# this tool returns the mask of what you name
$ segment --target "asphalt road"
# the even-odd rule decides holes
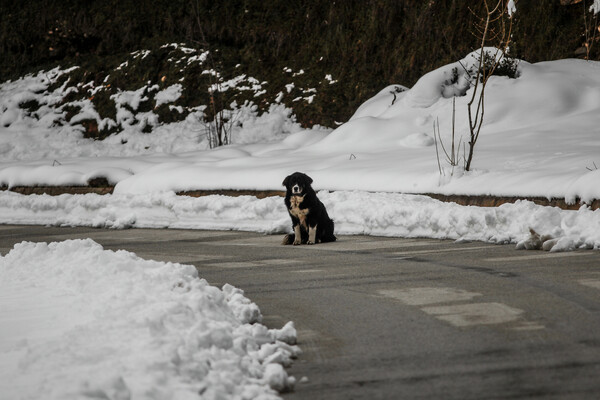
[[[494,245],[476,242],[462,243],[441,240],[343,236],[337,242],[311,246],[280,246],[281,235],[269,236],[252,233],[179,230],[111,230],[25,226],[0,226],[0,251],[3,255],[16,243],[23,241],[54,241],[90,237],[108,249],[127,249],[145,258],[194,264],[203,278],[218,286],[228,282],[242,289],[261,308],[266,326],[276,328],[293,319],[298,330],[298,343],[303,352],[289,370],[299,381],[294,392],[284,394],[285,399],[502,399],[510,398],[579,399],[600,399],[600,252],[591,250],[566,253],[515,250],[514,245]]]

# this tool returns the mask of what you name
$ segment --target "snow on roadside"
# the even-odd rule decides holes
[[[220,290],[199,278],[194,266],[144,260],[127,251],[109,251],[90,239],[49,243],[21,242],[0,260],[0,394],[6,399],[79,399],[83,398],[138,399],[190,399],[202,394],[202,398],[261,399],[279,399],[277,392],[290,388],[295,381],[283,369],[300,350],[294,345],[296,333],[292,322],[280,330],[270,330],[259,323],[261,316],[258,307],[244,296],[242,291],[227,284]]]
[[[521,201],[492,208],[458,205],[454,203],[446,203],[424,196],[389,193],[379,193],[340,191],[333,192],[321,191],[319,195],[335,222],[336,234],[359,234],[402,237],[424,237],[444,239],[481,241],[495,243],[521,243],[529,238],[530,229],[557,239],[552,251],[562,251],[583,248],[600,249],[600,210],[593,211],[585,206],[576,211],[540,206],[528,201]],[[25,196],[4,191],[0,195],[0,224],[35,224],[124,228],[132,227],[210,229],[255,231],[273,234],[288,232],[292,229],[281,197],[271,197],[261,199],[251,196],[232,197],[215,195],[197,198],[176,195],[171,192],[142,195],[63,195],[59,196],[37,195]]]

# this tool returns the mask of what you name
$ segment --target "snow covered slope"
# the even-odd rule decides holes
[[[116,193],[140,193],[202,189],[280,189],[283,177],[299,169],[313,177],[316,189],[483,195],[540,196],[563,198],[567,200],[600,198],[600,172],[595,166],[600,165],[600,63],[573,59],[530,64],[521,60],[517,79],[493,75],[487,86],[484,122],[470,173],[454,168],[441,159],[443,171],[439,173],[432,125],[439,122],[442,140],[448,147],[450,140],[453,100],[456,99],[456,141],[464,145],[468,135],[467,104],[472,90],[465,82],[463,68],[474,58],[470,55],[459,62],[447,65],[425,75],[409,90],[395,84],[386,88],[361,106],[350,120],[335,130],[303,130],[293,122],[291,112],[281,106],[262,116],[249,113],[239,133],[246,131],[252,140],[208,151],[191,145],[198,137],[197,122],[189,118],[181,122],[156,126],[150,134],[119,133],[102,142],[84,139],[75,132],[50,124],[51,114],[36,122],[18,115],[12,104],[33,96],[49,96],[36,91],[36,77],[3,84],[0,90],[3,121],[13,120],[9,126],[0,128],[0,185],[85,184],[90,177],[103,176],[116,185]],[[168,101],[177,95],[175,88],[160,95],[160,101]]]

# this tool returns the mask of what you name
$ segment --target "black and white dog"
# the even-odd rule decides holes
[[[319,199],[310,184],[314,181],[304,173],[296,172],[286,177],[283,184],[286,188],[285,204],[291,218],[294,233],[284,236],[283,245],[315,244],[321,242],[332,242],[336,240],[334,233],[334,223],[328,215],[325,207]]]

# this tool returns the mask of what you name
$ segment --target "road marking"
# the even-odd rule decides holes
[[[169,235],[161,235],[157,233],[158,229],[132,229],[128,231],[128,235],[122,235],[118,237],[119,242],[125,241],[128,242],[145,241],[157,243],[168,242],[180,240],[198,240],[210,238],[220,238],[238,235],[233,231],[215,231],[193,230],[181,230],[173,229]],[[54,241],[78,238],[86,238],[92,235],[88,232],[79,233],[75,232],[72,234],[60,234],[52,236]],[[101,231],[99,232],[94,232],[93,235],[96,241],[102,240],[111,241],[116,240],[115,233],[108,231]]]
[[[202,266],[210,267],[223,268],[229,269],[236,268],[248,268],[259,267],[262,265],[255,262],[226,262],[222,263],[218,263],[202,264]]]
[[[302,270],[298,270],[290,271],[293,273],[321,273],[325,271],[321,269],[304,269]]]
[[[450,288],[423,287],[419,288],[395,289],[379,290],[379,293],[384,296],[396,299],[408,305],[413,305],[417,306],[458,301],[463,301],[470,300],[477,296],[481,296],[481,294],[460,289]]]
[[[405,248],[420,247],[435,245],[440,245],[440,240],[413,239],[406,239],[400,242],[394,241],[395,246],[389,246],[392,247]]]
[[[546,327],[536,322],[523,320],[522,315],[524,311],[504,304],[495,302],[473,303],[463,303],[483,295],[480,293],[448,287],[420,287],[418,288],[384,289],[378,291],[379,295],[394,299],[411,306],[417,306],[424,312],[438,319],[457,327],[468,327],[478,325],[493,325],[519,321],[508,328],[518,331],[527,331],[543,329]],[[600,287],[600,280],[589,280],[596,284]],[[447,303],[463,302],[462,304],[447,304]]]
[[[313,247],[314,249],[323,250],[346,251],[360,251],[391,248],[425,246],[429,246],[438,242],[426,241],[419,242],[417,241],[393,240],[370,241],[338,241],[330,243],[321,244]],[[311,250],[313,246],[310,246]]]
[[[301,261],[294,259],[264,259],[266,260],[262,260],[258,261],[259,263],[272,266],[285,265],[296,264],[301,263]]]
[[[394,252],[391,254],[401,256],[406,255],[429,254],[442,253],[446,252],[467,251],[477,250],[484,249],[489,249],[489,245],[485,246],[481,246],[459,247],[454,247],[441,249],[429,250],[422,250],[408,251]]]
[[[585,286],[591,287],[596,289],[600,289],[600,279],[581,279],[583,280],[578,280],[578,283]]]
[[[179,253],[172,256],[162,253],[146,252],[140,251],[136,253],[139,257],[152,260],[166,262],[188,263],[193,262],[202,262],[208,260],[216,260],[229,257],[231,256],[216,255],[194,254]]]
[[[521,321],[518,325],[512,328],[512,330],[519,331],[527,331],[545,329],[545,326],[541,324],[535,322],[529,321]]]
[[[335,242],[325,243],[309,246],[304,245],[300,246],[291,246],[286,247],[293,251],[310,250],[337,251],[358,251],[393,248],[414,247],[420,247],[440,244],[439,240],[408,239],[402,238],[387,238],[383,239],[375,237],[365,239],[348,236],[339,239]],[[270,235],[263,237],[253,238],[235,239],[224,243],[222,242],[214,243],[220,245],[249,246],[270,247],[280,247],[282,236],[276,235]],[[211,244],[210,241],[205,244]]]
[[[424,312],[458,327],[466,327],[476,325],[482,325],[501,324],[517,320],[525,311],[511,307],[501,303],[491,302],[489,303],[480,303],[456,305],[440,306],[427,307],[421,308]]]
[[[214,267],[221,268],[246,268],[283,266],[286,265],[297,264],[301,262],[301,261],[293,259],[266,259],[264,260],[254,261],[250,262],[244,261],[237,261],[217,263],[202,264],[202,266]],[[210,257],[213,259],[216,257]]]
[[[593,252],[557,252],[553,253],[543,252],[536,252],[536,254],[527,255],[519,256],[501,257],[495,258],[485,258],[484,261],[493,262],[518,261],[532,260],[539,259],[557,258],[564,257],[571,257],[598,254]]]

